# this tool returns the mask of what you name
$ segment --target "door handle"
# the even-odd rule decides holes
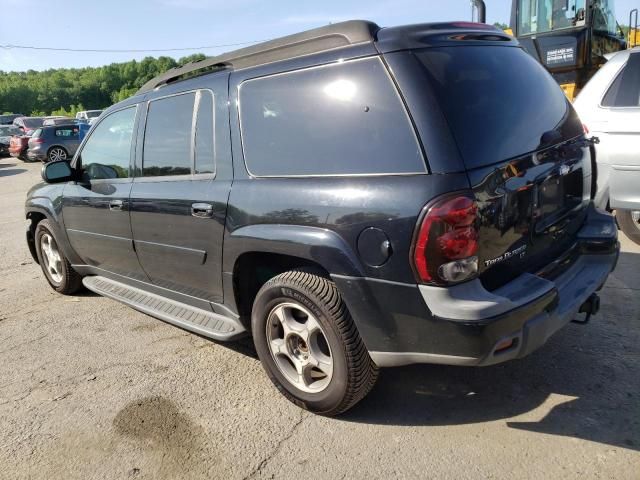
[[[203,203],[194,203],[191,207],[192,216],[202,218],[208,218],[212,217],[213,213],[213,207],[211,204]]]
[[[124,202],[121,200],[111,200],[109,203],[109,207],[110,211],[122,211],[124,206]]]

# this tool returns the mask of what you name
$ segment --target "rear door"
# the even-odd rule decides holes
[[[64,147],[70,158],[74,155],[78,148],[80,143],[79,128],[77,125],[57,127],[54,130],[54,135],[53,142],[57,145]]]
[[[137,172],[131,195],[131,218],[136,250],[142,266],[154,284],[193,297],[215,302],[222,301],[221,266],[223,237],[227,204],[232,178],[229,140],[227,94],[227,75],[214,78],[206,88],[155,98],[148,102],[142,141],[143,146],[137,159]]]

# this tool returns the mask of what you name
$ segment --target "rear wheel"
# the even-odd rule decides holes
[[[51,225],[48,220],[42,220],[37,226],[35,232],[35,243],[38,260],[47,280],[54,289],[58,292],[67,295],[77,292],[82,286],[81,276],[73,269],[61,250],[60,250]]]
[[[622,230],[631,240],[640,245],[640,210],[616,210],[616,217]]]
[[[337,415],[349,409],[364,397],[374,385],[379,371],[370,358],[336,286],[328,279],[308,271],[290,271],[277,276],[267,282],[258,293],[253,306],[252,317],[252,328],[255,346],[261,361],[270,379],[285,397],[297,405],[310,411],[325,415]]]
[[[67,159],[68,155],[65,149],[61,147],[52,147],[48,152],[47,156],[47,160],[50,162],[65,160]]]

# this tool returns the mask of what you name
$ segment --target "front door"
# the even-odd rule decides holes
[[[133,246],[129,213],[129,197],[132,185],[131,172],[131,162],[135,148],[134,131],[136,120],[137,106],[131,106],[112,113],[102,119],[92,132],[76,159],[76,168],[81,168],[83,180],[67,184],[63,193],[63,219],[71,245],[86,265],[140,280],[148,280],[140,266]]]
[[[155,98],[148,102],[142,149],[137,156],[137,168],[130,199],[133,236],[140,263],[154,284],[167,289],[211,302],[222,302],[221,270],[222,250],[227,201],[231,186],[226,95],[206,89]],[[220,92],[227,83],[220,78]]]

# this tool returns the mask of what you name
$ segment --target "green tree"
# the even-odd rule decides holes
[[[31,70],[24,72],[5,72],[0,70],[0,111],[8,111],[42,115],[51,114],[74,116],[77,111],[88,109],[100,109],[127,98],[135,93],[146,82],[169,69],[206,58],[203,54],[194,54],[177,60],[164,56],[157,58],[147,57],[140,61],[133,60],[125,63],[115,63],[96,68],[52,69],[40,72]]]

